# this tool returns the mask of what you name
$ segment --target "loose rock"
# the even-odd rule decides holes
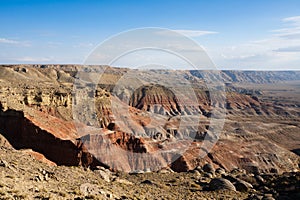
[[[215,171],[213,167],[212,164],[208,163],[204,165],[202,169],[204,170],[202,171],[213,174],[215,173]]]
[[[9,167],[8,163],[4,160],[0,160],[0,167]]]
[[[237,191],[243,192],[247,192],[251,189],[253,189],[253,186],[249,183],[245,181],[241,180],[237,180],[234,185]]]
[[[222,168],[217,168],[215,171],[215,173],[221,175],[226,174],[225,170]]]
[[[105,191],[99,188],[98,185],[87,183],[85,183],[80,186],[80,190],[85,196],[90,195],[100,195],[106,199],[118,199],[118,197],[117,197],[111,193],[107,191]]]
[[[105,182],[110,182],[112,178],[112,173],[107,169],[101,168],[97,170],[94,171],[99,174],[102,179],[103,177],[103,180],[107,181]]]
[[[214,178],[214,180],[213,178],[209,184],[209,189],[213,191],[218,190],[229,190],[236,191],[236,189],[234,185],[228,180],[223,178]]]
[[[155,184],[150,180],[145,180],[140,183],[142,184],[146,184],[151,185]]]

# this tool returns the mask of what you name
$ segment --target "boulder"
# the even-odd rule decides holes
[[[255,177],[256,181],[260,184],[264,183],[266,181],[259,175],[255,175]]]
[[[204,173],[204,177],[209,178],[213,178],[213,174],[211,173]]]
[[[228,180],[223,178],[215,178],[211,180],[209,184],[209,188],[211,191],[222,190],[227,190],[236,191],[236,189],[234,185]]]
[[[154,185],[156,183],[154,183],[150,180],[147,179],[143,181],[142,180],[141,184]]]
[[[196,170],[200,172],[201,174],[203,172],[202,168],[199,166],[197,166],[197,168],[196,166],[194,170]]]
[[[226,174],[225,169],[221,168],[217,168],[215,171],[215,173],[221,175]]]
[[[114,182],[117,182],[121,184],[128,185],[133,185],[133,183],[125,179],[116,178],[115,177]]]
[[[101,178],[107,182],[110,182],[111,181],[113,177],[111,171],[108,171],[110,170],[103,168],[105,167],[100,167],[96,170],[93,171],[98,174],[99,174]]]
[[[238,179],[234,184],[235,187],[237,191],[243,192],[247,192],[251,189],[253,189],[253,186],[249,183],[245,181]]]
[[[169,173],[173,173],[175,172],[171,169],[169,168],[165,168],[160,170],[156,173],[159,173],[164,174]]]
[[[213,168],[212,164],[208,163],[204,165],[202,169],[204,170],[202,171],[213,174],[215,173],[214,166]]]

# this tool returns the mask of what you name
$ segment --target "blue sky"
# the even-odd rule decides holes
[[[253,0],[249,1],[243,0],[221,0],[170,1],[166,0],[138,1],[66,0],[35,0],[31,1],[19,0],[0,0],[0,63],[6,64],[11,63],[82,63],[88,54],[101,42],[111,36],[130,29],[145,27],[159,27],[177,30],[190,37],[204,47],[208,54],[219,68],[234,69],[300,69],[300,0]]]

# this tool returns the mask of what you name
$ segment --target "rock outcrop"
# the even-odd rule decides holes
[[[92,154],[90,154],[86,148],[76,140],[76,131],[73,124],[70,121],[69,123],[55,117],[47,115],[39,111],[33,110],[29,113],[25,113],[22,111],[18,111],[9,109],[5,111],[0,111],[0,130],[3,135],[15,149],[31,149],[42,154],[49,160],[59,165],[74,166],[78,166],[80,165],[88,167],[88,166],[93,167],[100,165],[106,166],[98,161]]]

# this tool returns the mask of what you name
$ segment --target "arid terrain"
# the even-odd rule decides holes
[[[104,66],[40,65],[8,65],[0,67],[0,173],[0,199],[300,199],[300,193],[300,133],[300,72],[296,71],[271,72],[267,71],[214,71],[137,70]]]

